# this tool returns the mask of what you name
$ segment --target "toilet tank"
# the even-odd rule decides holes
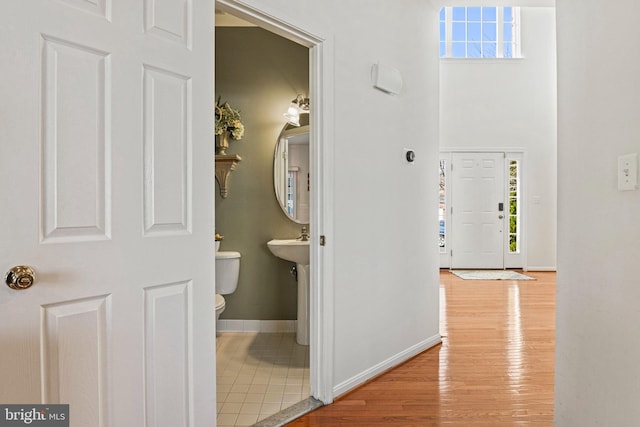
[[[240,259],[241,255],[239,252],[231,251],[216,251],[215,270],[215,281],[216,293],[223,295],[231,294],[236,290],[238,282]]]

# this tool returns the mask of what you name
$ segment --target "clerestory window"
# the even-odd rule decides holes
[[[443,7],[440,12],[440,58],[521,58],[520,41],[520,9],[516,7],[497,7]]]

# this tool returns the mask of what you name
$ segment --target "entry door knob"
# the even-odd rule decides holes
[[[34,284],[36,277],[34,270],[28,266],[16,266],[7,272],[5,278],[5,282],[9,287],[13,289],[18,290],[26,289],[30,287]]]

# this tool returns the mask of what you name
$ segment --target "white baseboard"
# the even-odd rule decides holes
[[[543,272],[554,272],[556,271],[556,267],[542,266],[529,266],[523,271],[529,271],[534,272],[538,271]]]
[[[229,319],[220,319],[217,321],[216,328],[217,332],[254,332],[273,333],[296,332],[296,320],[251,320]]]
[[[435,335],[391,357],[384,361],[345,381],[333,387],[333,396],[335,398],[360,385],[374,377],[424,351],[440,343],[441,343],[441,335]]]

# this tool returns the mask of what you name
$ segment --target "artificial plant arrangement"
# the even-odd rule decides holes
[[[233,140],[240,140],[244,135],[244,127],[239,110],[232,108],[228,102],[222,102],[219,96],[215,104],[215,134],[217,138],[217,142],[218,154],[226,154],[225,151],[228,146],[228,141],[229,137]]]

